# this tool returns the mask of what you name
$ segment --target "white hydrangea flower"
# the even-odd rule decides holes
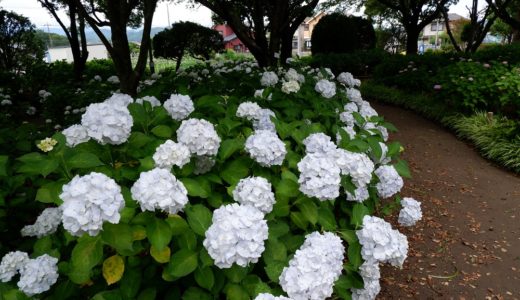
[[[276,73],[271,71],[267,71],[262,74],[261,80],[260,82],[262,86],[267,87],[273,86],[277,84],[279,79]]]
[[[311,153],[326,154],[335,151],[338,147],[331,141],[331,137],[325,134],[320,132],[321,133],[315,133],[311,134],[303,140],[303,144],[305,145],[306,149],[306,153]]]
[[[178,142],[186,145],[189,149],[191,153],[199,156],[210,155],[208,156],[217,155],[221,140],[214,128],[213,124],[203,119],[199,119],[191,118],[193,119],[183,120],[177,131],[177,136]]]
[[[389,165],[384,165],[379,167],[375,171],[375,173],[379,179],[379,181],[376,186],[378,194],[381,198],[386,198],[390,197],[399,192],[402,188],[404,183],[402,178],[397,172],[393,166]]]
[[[380,132],[383,138],[383,139],[385,142],[388,141],[389,136],[388,129],[386,127],[382,126],[377,126],[376,129],[378,129]]]
[[[351,192],[346,191],[346,199],[349,201],[362,202],[368,199],[369,197],[369,192],[367,187],[365,186],[360,186],[355,188],[354,194],[349,193]]]
[[[164,102],[163,106],[168,112],[171,117],[175,120],[180,121],[184,119],[190,115],[194,110],[194,106],[193,102],[190,97],[186,95],[176,94],[172,94],[169,99]]]
[[[105,100],[104,103],[111,105],[117,106],[121,106],[125,107],[134,102],[133,98],[130,96],[126,94],[118,93],[114,93],[113,95]]]
[[[372,151],[371,150],[371,155],[372,159],[375,163],[384,164],[386,164],[390,162],[391,160],[391,158],[387,157],[388,149],[387,145],[381,142],[378,143],[381,149],[381,153],[380,156],[376,156],[374,152]]]
[[[126,142],[131,133],[133,122],[132,116],[126,106],[117,106],[104,103],[95,103],[89,105],[82,116],[81,125],[85,127],[89,136],[95,140],[102,144],[109,144],[118,145]]]
[[[171,172],[165,169],[156,168],[149,171],[141,173],[139,178],[134,184],[131,189],[132,197],[140,204],[142,211],[153,211],[159,209],[170,214],[175,214],[183,209],[188,202],[187,190],[182,182],[178,180]]]
[[[119,84],[120,82],[118,76],[114,75],[112,77],[111,75],[108,79],[107,77],[107,82],[114,84]]]
[[[365,262],[360,266],[359,270],[364,282],[364,289],[352,289],[352,299],[361,300],[374,300],[379,293],[381,289],[379,280],[380,278],[380,270],[378,262]]]
[[[66,139],[66,145],[70,147],[74,147],[79,144],[90,141],[90,137],[88,136],[87,129],[83,126],[79,124],[75,124],[67,128],[62,131]]]
[[[338,279],[342,272],[343,268],[343,262],[345,249],[340,238],[329,232],[322,233],[314,232],[306,236],[305,242],[296,252],[294,256],[289,262],[289,266],[284,268],[279,279],[281,287],[288,295],[290,299],[299,300],[305,300],[309,299],[318,300],[326,299],[332,295],[334,282]]]
[[[341,128],[346,132],[350,139],[354,139],[355,138],[357,134],[354,128],[354,126],[345,126]],[[336,135],[336,140],[338,144],[340,143],[342,139],[341,136],[340,132],[338,131]]]
[[[361,254],[364,261],[390,263],[391,265],[401,267],[407,257],[408,247],[408,242],[406,236],[402,234],[398,231],[393,229],[389,223],[380,218],[366,215],[363,219],[362,229],[356,231],[356,234],[362,247]]]
[[[361,82],[359,79],[355,79],[351,73],[347,72],[342,72],[344,73],[340,73],[337,77],[338,82],[342,83],[344,85],[349,87],[353,87],[360,86]]]
[[[265,130],[270,131],[274,133],[276,133],[276,127],[272,120],[271,121],[271,117],[275,117],[275,113],[268,109],[261,109],[259,113],[259,115],[257,119],[253,120],[253,127],[255,131]]]
[[[61,222],[62,213],[60,208],[53,207],[44,209],[38,217],[33,225],[28,225],[23,227],[21,231],[21,236],[35,236],[39,238],[56,232]]]
[[[95,75],[93,79],[96,81],[102,81],[102,77],[99,75]]]
[[[163,168],[171,169],[175,165],[181,168],[186,164],[190,162],[191,153],[189,148],[185,145],[180,143],[176,143],[171,140],[167,140],[162,144],[157,147],[153,157],[154,162],[156,167]]]
[[[364,101],[362,98],[360,91],[354,88],[348,88],[347,87],[346,92],[348,99],[355,103],[359,105]]]
[[[29,260],[29,257],[27,253],[19,251],[13,251],[15,252],[10,252],[5,255],[2,259],[0,263],[0,282],[6,282],[10,281]]]
[[[264,89],[258,89],[260,90],[255,90],[254,97],[257,98],[262,98],[263,96]]]
[[[118,224],[120,217],[120,212],[124,206],[124,200],[121,193],[121,189],[114,180],[105,175],[100,173],[93,172],[84,176],[76,176],[68,183],[63,186],[63,190],[59,197],[64,201],[61,206],[62,212],[62,222],[65,229],[74,236],[80,236],[85,232],[94,237],[102,228],[104,220],[113,224]]]
[[[350,102],[344,105],[344,110],[348,112],[358,112],[359,108],[358,110],[358,106],[357,104],[353,102]]]
[[[271,294],[267,293],[261,293],[256,296],[255,300],[290,300],[292,299],[282,296],[275,296]]]
[[[294,80],[290,81],[288,81],[283,83],[281,89],[283,93],[287,94],[296,93],[300,90],[300,86],[298,82]]]
[[[334,82],[329,81],[325,79],[321,79],[316,83],[315,88],[316,92],[320,93],[323,97],[329,99],[336,95],[336,86]]]
[[[161,102],[154,96],[144,96],[144,97],[136,99],[135,103],[142,104],[145,102],[149,102],[151,106],[152,107],[156,107],[161,106]]]
[[[233,191],[233,199],[243,205],[249,205],[253,206],[261,211],[266,214],[271,212],[275,201],[275,196],[272,191],[272,187],[268,180],[262,177],[250,177],[243,179],[241,179]]]
[[[32,296],[49,290],[52,285],[55,284],[59,276],[57,267],[58,259],[45,254],[34,259],[30,259],[20,270],[20,279],[17,284],[18,288],[28,296]]]
[[[205,174],[211,170],[215,164],[215,160],[213,157],[207,156],[196,156],[195,161],[195,167],[194,174],[197,175]]]
[[[341,173],[345,175],[350,175],[352,179],[354,184],[358,187],[367,185],[371,181],[374,170],[374,163],[370,159],[365,153],[356,153],[352,152],[342,149],[338,149],[335,153],[335,157],[337,165],[341,169]]]
[[[205,234],[205,238],[203,244],[209,254],[214,260],[215,265],[219,268],[229,268],[235,263],[240,266],[244,267],[251,263],[256,263],[261,256],[265,249],[264,242],[268,237],[268,230],[267,223],[262,212],[254,207],[249,205],[240,205],[235,203],[222,206],[214,211],[213,215],[212,224]]]
[[[312,197],[316,197],[322,201],[335,199],[339,196],[339,192],[341,179],[340,174],[340,169],[332,158],[328,154],[316,153],[308,153],[297,165],[300,172],[298,183],[299,183],[299,190],[306,195]]]
[[[258,130],[248,137],[245,144],[245,149],[256,162],[263,166],[268,167],[275,165],[281,165],[284,159],[287,152],[285,145],[282,140],[280,140],[276,133],[266,130]]]
[[[37,110],[36,109],[34,106],[30,106],[26,111],[27,115],[31,115],[29,116],[35,115]]]
[[[245,118],[250,121],[254,120],[259,118],[262,108],[256,103],[252,102],[242,102],[238,107],[236,114],[237,117],[241,118]]]
[[[422,218],[421,203],[412,198],[406,197],[401,200],[402,209],[400,211],[398,221],[400,225],[407,226],[413,226],[418,221]]]
[[[363,100],[359,106],[359,111],[360,115],[364,117],[366,119],[368,119],[373,116],[378,116],[378,114],[376,110],[372,108],[369,102]]]
[[[284,76],[285,80],[288,81],[298,81],[299,79],[299,75],[300,75],[295,69],[291,68],[289,69],[288,69]]]
[[[344,123],[349,127],[353,127],[355,123],[355,119],[351,111],[346,111],[341,113],[340,114],[340,120]]]

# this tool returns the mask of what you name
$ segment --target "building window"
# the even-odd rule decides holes
[[[297,49],[298,47],[298,41],[297,39],[293,39],[292,42],[292,49]]]
[[[303,26],[305,31],[309,31],[309,24],[304,24]]]
[[[443,26],[444,24],[442,22],[438,21],[434,21],[431,25],[431,31],[442,31],[444,30]]]
[[[310,50],[312,45],[311,44],[311,40],[306,40],[305,43],[305,49]]]
[[[242,52],[241,49],[241,45],[235,45],[234,47],[234,51],[237,52]]]

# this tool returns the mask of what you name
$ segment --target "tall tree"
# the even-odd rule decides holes
[[[292,42],[294,34],[306,17],[311,16],[319,0],[204,0],[191,0],[212,10],[218,17],[226,22],[233,30],[237,36],[246,46],[262,67],[274,65],[280,60],[283,64],[292,54]]]
[[[120,81],[120,88],[122,92],[132,95],[136,94],[139,81],[144,73],[151,41],[150,36],[152,21],[158,0],[74,0],[78,6],[79,14],[84,17],[88,24],[96,33],[105,46],[111,57],[114,63],[115,69]],[[143,29],[141,39],[141,44],[136,66],[132,67],[131,53],[127,33],[127,27],[137,27],[143,24]],[[104,35],[100,28],[104,26],[109,26],[111,30],[111,41]]]
[[[493,10],[493,11],[499,18],[512,27],[513,31],[513,35],[512,42],[520,42],[520,0],[485,0],[488,4]]]
[[[85,31],[85,19],[78,11],[78,3],[74,0],[37,0],[56,20],[64,32],[69,42],[72,51],[74,72],[76,81],[80,81],[85,67],[88,56],[88,52]],[[58,14],[58,10],[65,9],[69,18],[68,27]]]

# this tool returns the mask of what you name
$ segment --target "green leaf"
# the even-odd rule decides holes
[[[173,133],[172,129],[168,126],[164,125],[158,125],[151,130],[152,133],[158,137],[165,138],[169,138],[171,137]]]
[[[349,244],[353,243],[358,242],[358,238],[357,237],[354,230],[342,230],[338,232],[341,238],[342,238]]]
[[[6,155],[0,155],[0,176],[7,176],[7,168],[8,156]]]
[[[215,280],[213,272],[211,268],[209,267],[205,267],[207,268],[200,268],[195,271],[194,276],[195,279],[198,285],[210,291],[214,284]]]
[[[248,293],[251,298],[254,299],[258,294],[263,293],[272,293],[271,289],[268,284],[262,281],[259,276],[250,274],[252,275],[247,275],[241,283],[244,288]]]
[[[332,231],[336,230],[337,226],[335,217],[333,213],[330,209],[323,205],[319,208],[318,215],[318,223],[322,226],[324,230],[328,231]]]
[[[305,218],[309,222],[314,225],[318,222],[318,208],[314,202],[310,198],[304,197],[299,199],[298,198],[297,206],[302,214]]]
[[[59,166],[59,162],[51,157],[44,156],[38,153],[30,153],[18,158],[17,160],[24,162],[17,170],[17,172],[35,175],[41,175],[45,177],[56,170]]]
[[[66,162],[67,166],[72,169],[81,168],[91,168],[99,166],[104,165],[95,154],[85,152],[81,152],[74,155],[69,159]]]
[[[236,185],[240,179],[247,177],[249,174],[252,163],[251,159],[244,157],[240,157],[239,159],[233,160],[226,164],[219,176],[230,185]]]
[[[56,181],[48,183],[44,185],[38,189],[35,198],[36,200],[43,203],[54,203],[58,205],[59,205],[63,202],[59,197],[62,191],[62,188],[64,184],[64,180],[58,180],[60,181]]]
[[[195,287],[192,286],[185,291],[182,297],[182,300],[212,300],[214,299],[210,294],[199,288]]]
[[[117,224],[105,223],[103,226],[103,230],[101,234],[102,241],[106,244],[114,248],[119,252],[124,255],[129,251],[133,251],[133,231],[130,225],[122,223]]]
[[[180,178],[179,180],[183,183],[187,190],[189,196],[205,198],[208,198],[211,193],[211,186],[210,182],[206,179],[202,177],[197,177],[195,178]]]
[[[136,103],[130,103],[127,107],[129,110],[133,119],[134,123],[134,125],[136,124],[143,128],[146,128],[147,126],[148,115],[143,105]]]
[[[187,218],[189,224],[192,230],[197,234],[204,237],[206,232],[211,225],[212,221],[212,215],[209,209],[203,205],[199,204],[195,204],[197,205],[192,205],[186,206],[185,211]]]
[[[151,218],[150,222],[146,227],[146,231],[148,239],[153,246],[159,251],[163,250],[170,242],[172,238],[172,231],[170,227],[167,222],[154,216]]]
[[[351,224],[353,225],[360,226],[362,225],[364,216],[368,215],[369,211],[367,207],[361,203],[355,203],[352,210],[352,215]]]
[[[248,274],[248,268],[239,266],[235,264],[234,264],[229,268],[223,270],[225,276],[231,281],[229,282],[238,283]]]
[[[181,249],[172,255],[170,262],[166,270],[169,274],[175,277],[182,277],[187,275],[191,273],[196,269],[198,264],[197,253],[191,250],[187,249]]]
[[[272,261],[270,260],[285,261],[287,258],[287,249],[285,245],[281,242],[275,239],[270,239],[266,241],[264,254],[263,252],[262,256],[264,257],[264,261]]]
[[[136,268],[132,269],[127,268],[120,282],[120,289],[122,294],[124,298],[129,299],[135,299],[140,288],[142,279],[142,275],[140,269]]]
[[[277,197],[287,197],[285,198],[295,197],[299,195],[299,187],[298,183],[290,179],[282,179],[276,184],[275,189],[275,193]]]
[[[395,165],[394,166],[394,167],[399,175],[406,178],[411,178],[411,174],[407,163],[406,162],[406,161],[399,159]]]
[[[189,228],[188,224],[181,216],[177,215],[170,215],[166,220],[166,222],[170,225],[171,231],[173,236],[184,234]]]
[[[361,250],[361,246],[359,242],[353,242],[348,245],[348,259],[352,266],[357,269],[362,263]]]
[[[226,292],[227,300],[249,300],[250,298],[246,290],[241,286],[237,284],[229,284],[226,288]]]
[[[192,250],[195,250],[197,245],[197,237],[193,231],[189,229],[182,234],[177,237],[177,242],[180,248]]]
[[[141,132],[133,132],[130,136],[128,140],[128,145],[130,148],[137,149],[141,148],[150,143],[155,139],[151,137],[150,137],[145,134]]]
[[[279,282],[279,278],[284,268],[287,265],[286,262],[273,261],[265,266],[265,270],[268,276],[271,281],[277,283]]]
[[[269,238],[278,238],[286,234],[290,231],[290,229],[287,223],[283,221],[279,220],[275,221],[272,221],[268,222]]]
[[[378,161],[382,159],[383,157],[383,152],[381,146],[376,138],[371,137],[367,139],[370,146],[372,157],[374,157]]]
[[[307,229],[308,223],[306,219],[302,213],[300,212],[291,212],[290,214],[290,218],[292,222],[293,223],[299,228],[305,230]]]
[[[221,143],[218,154],[220,159],[224,161],[225,160],[231,156],[237,151],[241,150],[244,148],[244,144],[245,142],[243,138],[233,138],[235,139],[231,139],[225,140]]]
[[[137,298],[137,300],[155,300],[157,296],[157,292],[155,288],[147,288],[141,292]]]
[[[114,290],[110,291],[105,291],[97,293],[91,300],[122,300],[121,294],[120,294],[119,290]]]
[[[68,274],[70,279],[75,283],[80,284],[87,282],[90,278],[90,273],[93,268],[100,263],[103,257],[103,246],[100,237],[92,237],[85,235],[79,239],[79,240],[75,247],[73,248],[71,256],[71,265],[72,269],[70,273]]]

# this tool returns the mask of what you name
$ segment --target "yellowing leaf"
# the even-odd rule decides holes
[[[146,231],[144,227],[142,226],[134,226],[132,229],[132,237],[134,241],[138,240],[142,240],[146,238]]]
[[[161,263],[166,263],[170,261],[171,252],[170,248],[166,246],[165,248],[159,251],[153,246],[151,246],[150,251],[151,256],[158,262]]]
[[[124,261],[119,255],[115,255],[106,259],[103,263],[102,272],[105,279],[108,285],[118,282],[122,278],[125,268]]]

